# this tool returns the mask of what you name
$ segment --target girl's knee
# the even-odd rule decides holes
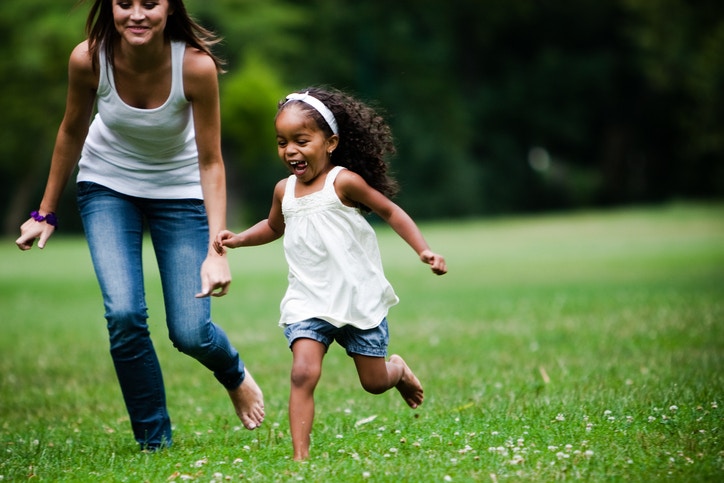
[[[292,367],[291,378],[291,384],[295,387],[315,387],[321,376],[321,367],[315,367],[307,365],[295,365]]]

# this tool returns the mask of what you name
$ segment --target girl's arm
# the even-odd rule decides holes
[[[237,234],[227,230],[221,231],[216,237],[214,244],[216,249],[219,253],[223,253],[224,247],[235,248],[247,246],[256,246],[269,243],[279,238],[284,234],[285,226],[281,208],[281,203],[284,193],[286,185],[286,178],[277,183],[274,190],[272,204],[268,218],[259,222],[246,230]]]
[[[68,86],[65,113],[58,131],[51,160],[49,173],[43,197],[38,210],[42,216],[56,211],[59,200],[71,174],[80,157],[84,142],[88,132],[90,120],[93,110],[98,82],[98,73],[93,71],[87,43],[84,41],[76,46],[70,56],[68,67]],[[38,247],[42,249],[56,228],[47,223],[34,221],[31,217],[21,227],[21,235],[15,242],[20,249],[27,250],[31,248],[35,240],[39,238]]]
[[[335,187],[341,200],[350,207],[360,203],[366,205],[392,227],[416,252],[422,262],[430,265],[433,272],[439,275],[445,274],[447,269],[444,257],[431,251],[427,243],[415,222],[404,210],[381,193],[367,184],[361,176],[349,170],[342,170],[335,181]]]
[[[187,47],[184,59],[184,86],[186,98],[192,103],[200,174],[200,179],[209,226],[209,241],[207,255],[201,269],[202,288],[197,297],[226,295],[231,279],[231,275],[227,260],[223,253],[218,253],[213,247],[213,241],[216,234],[225,229],[226,211],[226,187],[225,170],[221,150],[221,134],[218,78],[216,67],[211,57],[196,49]]]

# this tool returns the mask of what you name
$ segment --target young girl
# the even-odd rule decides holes
[[[393,355],[385,362],[388,343],[387,311],[399,301],[384,275],[375,233],[361,213],[373,211],[388,223],[439,276],[447,272],[444,257],[432,252],[411,217],[388,198],[396,193],[396,182],[388,176],[384,155],[394,151],[390,131],[384,120],[369,107],[339,91],[311,88],[302,93],[291,94],[280,104],[276,120],[278,155],[292,174],[276,185],[269,217],[239,234],[221,230],[215,241],[216,249],[223,254],[224,249],[264,244],[284,236],[284,248],[289,267],[289,287],[281,303],[281,321],[293,355],[289,409],[290,426],[295,460],[309,457],[310,436],[314,414],[314,391],[321,375],[322,360],[330,344],[336,340],[354,360],[362,387],[370,393],[379,394],[395,387],[410,407],[415,408],[423,402],[423,387],[400,355]]]

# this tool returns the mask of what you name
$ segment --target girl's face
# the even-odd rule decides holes
[[[173,13],[168,0],[113,0],[113,14],[115,26],[122,39],[132,45],[144,45],[156,38],[163,38],[163,34],[169,14]]]
[[[319,175],[325,173],[333,166],[330,160],[331,153],[338,145],[338,136],[334,135],[327,138],[325,134],[317,125],[313,118],[296,104],[292,104],[282,110],[278,115],[275,122],[277,137],[278,155],[282,161],[301,183],[308,184],[315,180]]]

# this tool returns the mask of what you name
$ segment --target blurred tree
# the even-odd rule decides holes
[[[676,196],[724,195],[721,171],[722,93],[722,26],[724,3],[713,1],[654,0],[512,2],[505,0],[456,0],[445,2],[400,0],[392,3],[379,0],[365,2],[318,0],[304,3],[321,20],[309,26],[306,35],[309,50],[315,53],[284,76],[301,84],[330,83],[379,102],[386,107],[400,146],[394,164],[406,189],[400,196],[417,216],[453,216],[554,209],[595,204],[654,201]]]
[[[0,2],[0,81],[3,91],[0,101],[0,178],[0,202],[3,207],[3,228],[5,233],[17,233],[20,220],[24,221],[41,197],[56,132],[64,111],[68,55],[72,46],[83,39],[83,25],[86,13],[83,9],[73,9],[74,1],[23,0],[22,2]]]
[[[639,145],[643,162],[648,169],[642,176],[647,182],[648,196],[660,199],[673,196],[688,197],[695,196],[722,197],[724,191],[724,84],[724,3],[716,0],[701,0],[689,2],[678,0],[622,0],[629,14],[624,30],[630,40],[631,56],[647,90],[642,93],[641,109],[645,111]]]
[[[663,200],[675,197],[724,196],[724,63],[724,2],[713,0],[546,0],[537,2],[500,0],[411,0],[358,2],[350,0],[186,0],[190,12],[226,39],[217,49],[228,61],[228,74],[221,77],[224,152],[229,170],[231,217],[253,219],[266,215],[272,184],[284,173],[275,155],[272,122],[277,101],[285,93],[312,84],[328,84],[348,91],[378,106],[391,124],[399,150],[391,165],[403,187],[399,200],[416,218],[451,217]],[[14,232],[40,197],[55,136],[64,109],[67,57],[73,45],[82,39],[87,5],[77,9],[75,0],[28,0],[0,3],[0,77],[4,89],[0,125],[0,188],[5,232]],[[73,228],[74,209],[68,200],[61,213],[65,228]]]

